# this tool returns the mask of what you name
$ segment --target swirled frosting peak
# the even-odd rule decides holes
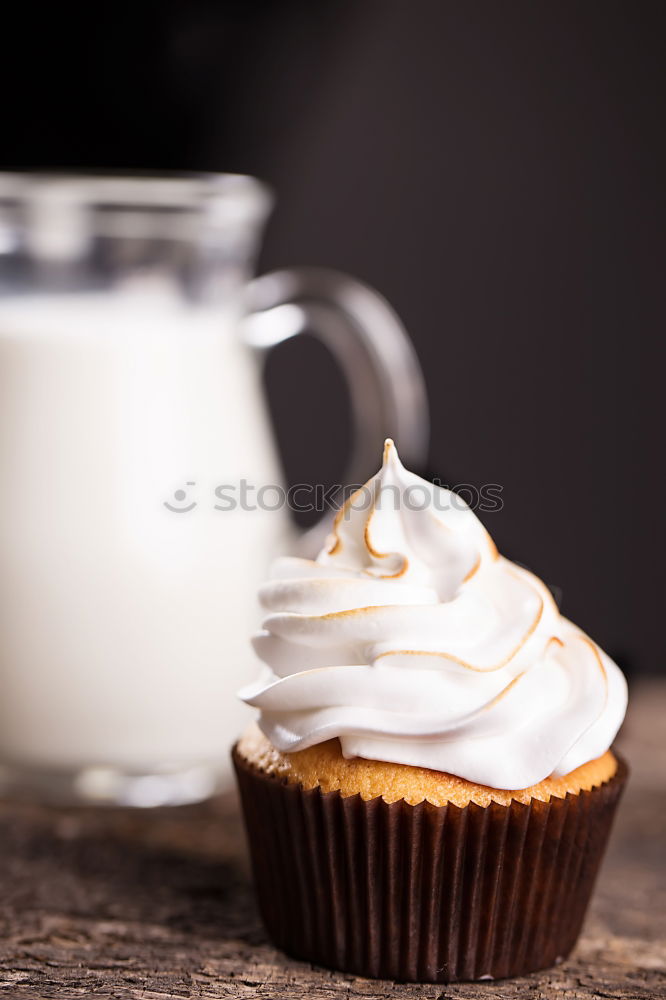
[[[531,573],[499,555],[487,531],[461,497],[405,471],[392,441],[386,441],[381,471],[340,508],[327,544],[316,560],[278,558],[258,596],[268,614],[253,644],[265,667],[258,681],[239,692],[244,701],[260,709],[260,726],[275,748],[288,753],[338,736],[345,754],[435,769],[499,789],[522,789],[553,775],[562,775],[607,751],[622,721],[626,706],[626,683],[619,669],[582,631],[562,617],[547,587]]]

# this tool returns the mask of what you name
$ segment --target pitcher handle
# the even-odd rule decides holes
[[[345,475],[344,483],[360,484],[366,481],[376,467],[385,437],[393,437],[407,466],[420,472],[426,463],[429,434],[428,402],[423,374],[412,344],[399,318],[383,297],[362,282],[334,270],[315,268],[289,268],[261,276],[248,284],[248,315],[245,328],[247,341],[261,352],[306,331],[318,337],[338,362],[349,384],[354,429],[352,453]],[[307,533],[311,549],[322,537],[316,527]]]

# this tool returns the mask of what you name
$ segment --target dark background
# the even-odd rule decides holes
[[[177,5],[92,5],[68,15],[66,5],[14,7],[20,23],[5,25],[0,73],[3,100],[0,158],[5,167],[103,167],[222,170],[255,173],[275,187],[280,200],[268,232],[260,268],[302,263],[328,265],[353,273],[383,291],[406,322],[425,370],[433,412],[430,471],[449,483],[502,483],[505,508],[484,518],[501,549],[562,590],[564,612],[593,635],[629,672],[661,669],[664,661],[663,369],[659,349],[664,327],[665,3],[576,1],[286,0],[279,2],[188,2]],[[267,374],[290,479],[338,479],[349,439],[344,385],[321,348],[307,339],[280,348]]]

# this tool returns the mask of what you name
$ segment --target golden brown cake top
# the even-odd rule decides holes
[[[599,785],[613,777],[617,769],[617,761],[610,750],[563,776],[547,778],[535,785],[516,791],[490,788],[449,774],[420,767],[376,761],[358,757],[344,758],[338,738],[292,753],[283,753],[274,748],[254,723],[246,730],[238,744],[238,751],[243,758],[264,773],[301,785],[307,789],[319,787],[325,792],[339,790],[344,797],[359,794],[366,801],[380,796],[388,803],[403,799],[412,806],[425,800],[438,807],[450,803],[462,808],[472,802],[487,807],[492,801],[506,806],[513,800],[527,804],[532,798],[546,802],[552,797],[563,797],[568,793],[575,794]]]

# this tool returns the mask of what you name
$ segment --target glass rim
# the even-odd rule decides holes
[[[183,171],[165,171],[85,170],[72,172],[64,170],[17,170],[0,173],[0,205],[42,204],[47,203],[64,207],[91,209],[117,209],[126,212],[146,212],[166,210],[203,215],[212,223],[259,223],[267,217],[275,200],[268,184],[247,174]]]

